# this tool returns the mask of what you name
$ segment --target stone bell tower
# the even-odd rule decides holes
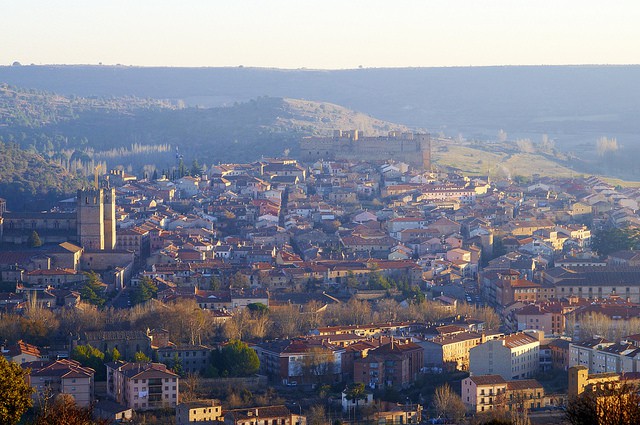
[[[113,250],[116,242],[115,190],[111,188],[89,189],[80,189],[77,193],[77,236],[79,244],[88,251],[109,250]]]

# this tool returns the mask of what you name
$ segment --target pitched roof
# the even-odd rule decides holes
[[[19,340],[17,343],[11,346],[7,347],[7,355],[12,357],[17,356],[23,354],[31,355],[36,357],[40,357],[41,355],[40,351],[38,347],[34,345],[26,343],[22,340]]]
[[[66,359],[61,359],[50,362],[43,362],[39,361],[35,362],[29,362],[22,364],[22,368],[31,368],[31,376],[44,376],[42,377],[53,376],[63,378],[92,377],[95,372],[93,368],[84,367],[77,361]]]
[[[285,417],[291,414],[288,408],[282,405],[278,406],[272,406],[260,407],[245,409],[240,409],[226,410],[225,415],[229,415],[234,418],[235,421],[252,418],[260,418],[264,419]]]
[[[535,379],[525,379],[523,380],[519,380],[511,381],[507,382],[507,389],[516,391],[520,390],[539,389],[544,387]]]
[[[502,376],[498,375],[474,375],[469,377],[476,385],[489,385],[504,384],[507,382]]]
[[[515,348],[521,346],[526,345],[537,342],[538,340],[526,334],[522,333],[514,333],[516,334],[507,335],[501,338],[502,341],[504,341],[504,345],[509,348]]]

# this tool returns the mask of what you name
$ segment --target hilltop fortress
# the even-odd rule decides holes
[[[301,160],[308,162],[323,159],[385,160],[392,159],[405,162],[417,168],[431,170],[431,140],[429,134],[402,133],[394,131],[389,132],[387,136],[364,136],[357,130],[334,130],[333,137],[324,137],[312,136],[303,138],[300,144]]]

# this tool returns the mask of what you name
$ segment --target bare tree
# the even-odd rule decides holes
[[[303,312],[305,316],[306,327],[310,329],[315,329],[323,324],[323,316],[327,309],[327,305],[315,300],[312,300],[306,304],[303,308]]]
[[[247,332],[251,338],[264,339],[267,334],[272,322],[267,314],[256,314],[249,320]]]
[[[304,376],[311,380],[318,380],[326,382],[331,382],[331,375],[333,374],[335,365],[335,358],[332,351],[324,347],[311,347],[308,351],[307,355],[303,358],[302,367],[302,372]]]
[[[247,330],[249,326],[250,314],[244,310],[234,312],[232,319],[227,320],[224,324],[223,329],[224,336],[229,339],[233,339],[242,340],[245,335],[247,334]]]
[[[379,321],[385,322],[396,321],[398,318],[398,313],[399,307],[398,303],[394,299],[386,298],[381,300],[377,303],[375,308]]]
[[[307,425],[324,425],[328,423],[326,412],[323,406],[319,405],[314,405],[316,406],[312,406],[307,414]]]
[[[193,401],[199,399],[200,382],[201,383],[199,375],[191,373],[188,373],[184,378],[180,379],[180,402],[186,402]]]
[[[299,335],[300,331],[300,311],[298,307],[292,304],[287,304],[287,305],[270,308],[270,315],[274,325],[272,328],[274,337],[290,338]]]
[[[435,409],[438,415],[448,420],[452,420],[459,424],[464,418],[466,409],[462,400],[451,388],[448,383],[436,388],[433,401]]]

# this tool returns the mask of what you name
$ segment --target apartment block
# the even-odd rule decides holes
[[[541,332],[529,331],[528,332],[511,334],[497,339],[488,341],[475,347],[470,350],[469,372],[473,375],[500,375],[506,380],[531,378],[539,371],[540,344]]]
[[[150,410],[176,406],[179,394],[179,376],[169,370],[163,363],[130,363],[119,361],[107,364],[107,394],[117,402],[135,410]]]

